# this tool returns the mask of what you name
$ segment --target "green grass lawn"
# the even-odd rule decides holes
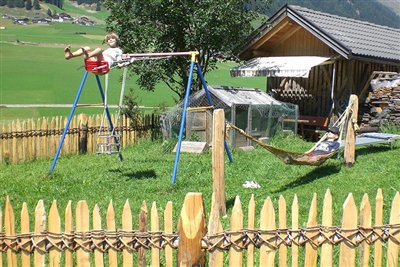
[[[97,202],[104,213],[109,201],[113,200],[119,224],[123,205],[126,199],[129,199],[136,219],[143,199],[150,205],[156,200],[160,213],[168,201],[174,201],[174,217],[178,216],[184,196],[189,192],[203,192],[206,209],[209,213],[212,189],[211,152],[199,155],[181,154],[176,183],[171,187],[171,176],[175,155],[165,151],[160,142],[141,141],[140,143],[123,151],[124,161],[120,162],[116,156],[104,156],[88,155],[61,157],[52,176],[47,176],[52,160],[43,160],[17,165],[2,165],[0,175],[0,196],[3,201],[8,194],[13,203],[16,216],[18,216],[22,203],[27,202],[30,211],[32,212],[38,200],[42,198],[48,208],[53,198],[57,201],[62,214],[69,199],[76,205],[77,200],[86,199],[91,210]],[[357,149],[357,161],[353,168],[343,167],[340,159],[331,159],[321,167],[285,165],[266,150],[259,148],[251,152],[233,151],[234,164],[225,159],[225,176],[227,207],[230,214],[235,196],[240,196],[245,214],[247,214],[247,205],[252,193],[255,196],[258,214],[266,197],[271,197],[276,209],[278,199],[281,194],[285,197],[289,213],[294,194],[298,195],[300,206],[300,224],[305,226],[313,192],[318,193],[318,218],[321,223],[322,200],[327,188],[331,190],[334,201],[334,225],[341,225],[341,207],[349,192],[353,194],[358,207],[365,192],[369,195],[373,211],[377,188],[383,188],[385,209],[384,214],[386,224],[389,216],[389,208],[396,191],[400,189],[398,158],[400,158],[400,148],[391,149],[387,146],[377,146]],[[294,137],[283,137],[274,139],[273,144],[280,147],[303,152],[312,145]],[[261,189],[246,189],[241,186],[246,180],[254,180],[261,185]],[[224,226],[230,221],[225,218]]]

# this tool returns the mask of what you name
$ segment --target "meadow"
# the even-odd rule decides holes
[[[105,30],[103,25],[92,27],[82,26],[69,23],[53,23],[49,25],[36,25],[18,26],[10,24],[8,20],[0,19],[1,24],[8,24],[7,29],[0,31],[1,40],[0,45],[0,104],[72,104],[84,72],[83,60],[77,59],[68,60],[63,59],[63,48],[70,43],[73,49],[78,48],[83,45],[101,46]],[[148,107],[171,106],[176,105],[177,97],[164,83],[158,84],[153,92],[140,89],[135,83],[137,76],[131,75],[128,80],[125,91],[133,90],[139,105]],[[228,70],[239,63],[232,62],[220,62],[217,69],[207,74],[205,78],[210,85],[225,85],[261,88],[265,87],[265,77],[247,78],[231,78]],[[9,121],[17,119],[21,119],[60,115],[65,116],[69,114],[69,108],[14,108],[10,109],[0,108],[0,121]],[[94,77],[92,74],[88,78],[82,94],[79,103],[100,103],[101,100]],[[109,104],[117,104],[119,99],[122,70],[115,69],[110,74]],[[84,113],[92,114],[103,112],[93,108],[77,111]]]

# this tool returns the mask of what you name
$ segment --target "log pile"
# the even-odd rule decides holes
[[[377,81],[375,80],[371,81],[372,88],[365,102],[364,111],[362,118],[362,122],[361,127],[366,131],[374,131],[378,130],[380,126],[389,122],[392,123],[400,124],[400,76],[396,75],[390,80],[386,79]]]

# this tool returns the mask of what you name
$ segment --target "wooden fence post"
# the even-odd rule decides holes
[[[225,191],[224,168],[224,134],[225,118],[223,109],[216,109],[213,114],[213,127],[212,150],[212,164],[213,186],[213,191],[216,197],[217,206],[220,211],[222,216],[226,216]]]
[[[387,267],[391,266],[396,267],[399,265],[399,245],[397,240],[399,240],[400,238],[400,232],[393,229],[390,232],[392,237],[388,239],[387,260]],[[390,225],[400,224],[400,193],[396,191],[395,197],[393,198],[390,215],[389,224]]]
[[[351,95],[350,98],[350,103],[352,111],[351,112],[351,116],[347,127],[345,143],[344,156],[345,165],[349,167],[353,166],[355,162],[355,134],[358,116],[358,97],[355,95]]]
[[[88,123],[87,116],[84,114],[80,114],[79,117],[79,130],[80,128],[79,135],[79,152],[80,154],[84,154],[87,153],[88,139]]]
[[[178,251],[178,266],[205,266],[205,253],[202,249],[202,237],[206,234],[205,215],[202,194],[200,193],[188,193],[185,198],[184,203],[182,208],[178,225],[179,240]]]

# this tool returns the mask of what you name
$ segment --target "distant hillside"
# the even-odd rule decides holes
[[[400,28],[400,16],[398,15],[400,10],[400,0],[331,0],[327,1],[315,0],[273,0],[272,4],[268,7],[267,15],[271,16],[283,6],[287,3],[290,5],[296,5],[327,13],[369,22],[394,28]],[[397,11],[392,7],[398,6]],[[380,2],[385,2],[385,5],[384,5]]]
[[[396,14],[400,16],[400,0],[377,0],[377,1],[386,6],[390,9],[393,10]]]

